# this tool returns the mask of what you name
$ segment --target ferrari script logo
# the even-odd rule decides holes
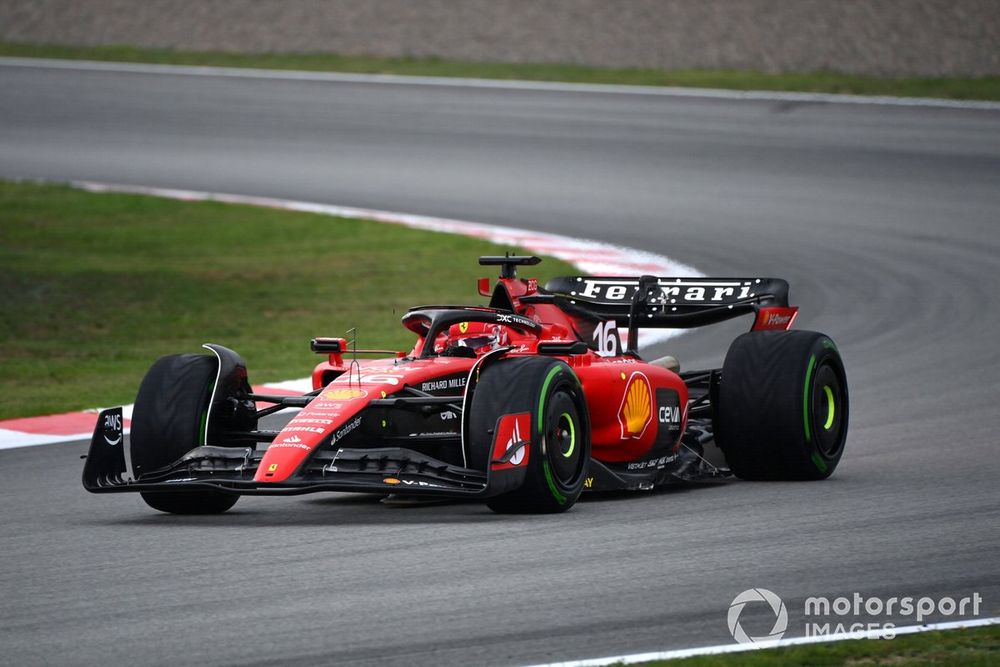
[[[632,374],[626,386],[618,417],[621,428],[621,439],[640,439],[652,418],[652,400],[649,382],[644,374],[637,372]]]

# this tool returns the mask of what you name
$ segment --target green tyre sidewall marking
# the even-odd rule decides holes
[[[812,374],[816,363],[816,356],[814,353],[810,358],[805,378],[805,383],[803,391],[803,418],[804,430],[806,442],[811,442],[810,415],[811,417],[810,403]]]
[[[544,409],[548,388],[555,376],[562,372],[562,367],[556,366],[549,371],[542,385],[539,398],[538,410],[537,427],[538,434],[543,435]]]
[[[207,426],[208,416],[211,409],[211,402],[214,395],[215,383],[213,382],[208,391],[209,399],[209,404],[203,411],[201,415],[199,427],[199,446],[205,446],[207,443]]]
[[[538,406],[537,429],[539,436],[544,440],[544,408],[549,386],[556,376],[564,370],[561,366],[554,366],[547,374],[542,384],[540,393]],[[559,489],[556,482],[546,455],[546,447],[541,447],[543,473],[548,487],[554,499],[561,505],[565,504],[568,499]]]
[[[821,472],[825,473],[828,467],[826,463],[822,458],[818,451],[814,451],[811,455],[811,460]]]
[[[200,420],[199,429],[199,439],[198,446],[205,446],[207,441],[207,437],[206,428],[208,415],[209,411],[207,409],[202,412]]]
[[[558,489],[548,461],[547,459],[543,459],[543,471],[547,484],[554,499],[561,505],[565,504],[567,500],[566,496]]]

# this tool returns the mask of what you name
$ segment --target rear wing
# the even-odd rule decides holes
[[[687,328],[703,326],[751,313],[756,314],[753,330],[790,328],[798,309],[788,305],[788,281],[775,278],[686,278],[645,276],[636,277],[616,277],[574,276],[553,278],[545,286],[544,291],[552,295],[556,303],[567,312],[593,316],[629,327],[629,350],[635,350],[636,328]]]

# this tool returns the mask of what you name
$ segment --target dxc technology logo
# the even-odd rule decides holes
[[[754,644],[763,641],[780,639],[786,631],[788,624],[788,613],[785,605],[778,595],[769,590],[761,588],[753,588],[741,592],[731,603],[728,614],[728,627],[734,639],[741,644]],[[768,635],[761,636],[749,636],[740,624],[740,616],[745,606],[753,602],[763,602],[769,605],[775,616],[775,621]]]

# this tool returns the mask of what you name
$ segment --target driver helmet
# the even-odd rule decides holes
[[[441,346],[442,350],[449,348],[465,348],[472,351],[478,356],[508,344],[509,339],[505,327],[495,324],[479,322],[463,322],[449,326],[445,340]]]

